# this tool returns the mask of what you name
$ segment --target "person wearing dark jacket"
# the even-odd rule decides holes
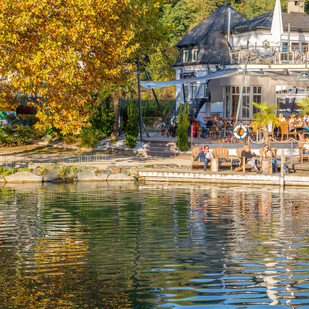
[[[251,172],[252,171],[259,172],[258,167],[257,169],[258,158],[257,160],[257,155],[251,150],[250,145],[246,144],[244,147],[243,151],[241,153],[241,157],[244,158],[245,158],[245,163],[246,163],[252,166]]]

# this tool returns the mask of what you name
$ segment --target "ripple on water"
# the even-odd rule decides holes
[[[175,184],[171,185],[151,184],[143,185],[121,184],[101,184],[53,185],[31,189],[3,189],[0,195],[0,303],[8,307],[43,307],[45,303],[54,308],[82,307],[89,308],[209,308],[213,309],[242,308],[309,308],[308,202],[309,192],[296,189],[282,193],[278,188],[255,188]]]

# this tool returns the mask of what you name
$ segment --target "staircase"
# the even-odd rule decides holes
[[[172,157],[176,156],[175,149],[176,151],[176,142],[153,141],[152,141],[150,141],[149,144],[149,146],[147,150],[147,154],[148,156],[157,157]]]

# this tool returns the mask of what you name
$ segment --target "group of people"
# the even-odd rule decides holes
[[[257,166],[258,162],[259,162],[258,157],[251,149],[250,145],[246,143],[241,153],[241,157],[245,158],[245,163],[250,165],[252,166],[251,171],[258,172],[256,173],[261,173]],[[262,160],[271,160],[272,164],[273,171],[276,172],[278,171],[278,164],[281,165],[281,160],[276,158],[274,153],[267,143],[263,148],[261,152],[261,156]],[[205,145],[203,149],[199,152],[198,156],[196,157],[194,161],[199,161],[204,162],[204,166],[203,170],[206,171],[208,164],[214,156],[213,155],[210,151],[209,146]],[[283,165],[284,170],[288,173],[289,171],[288,167],[284,164]],[[309,155],[309,143],[307,148],[308,153]]]
[[[305,132],[309,133],[309,115],[300,115],[296,116],[295,112],[291,114],[288,119],[285,118],[283,114],[284,113],[279,113],[278,119],[279,123],[286,122],[288,123],[288,126],[289,132],[293,132],[301,134]]]
[[[202,132],[201,137],[205,138],[206,137],[209,135],[210,129],[212,127],[214,127],[216,131],[221,132],[222,135],[222,131],[224,124],[224,122],[223,121],[219,119],[218,115],[216,114],[211,118],[213,119],[207,119],[205,115],[206,114],[199,114],[196,120],[197,121],[199,122],[200,126]],[[232,115],[232,120],[227,125],[233,129],[235,122],[235,115]]]

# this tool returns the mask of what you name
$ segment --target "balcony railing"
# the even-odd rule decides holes
[[[280,48],[277,46],[246,47],[240,48],[234,48],[231,50],[225,49],[221,51],[221,65],[233,65],[244,64],[248,57],[248,64],[305,64],[309,63],[309,51],[289,50]]]

